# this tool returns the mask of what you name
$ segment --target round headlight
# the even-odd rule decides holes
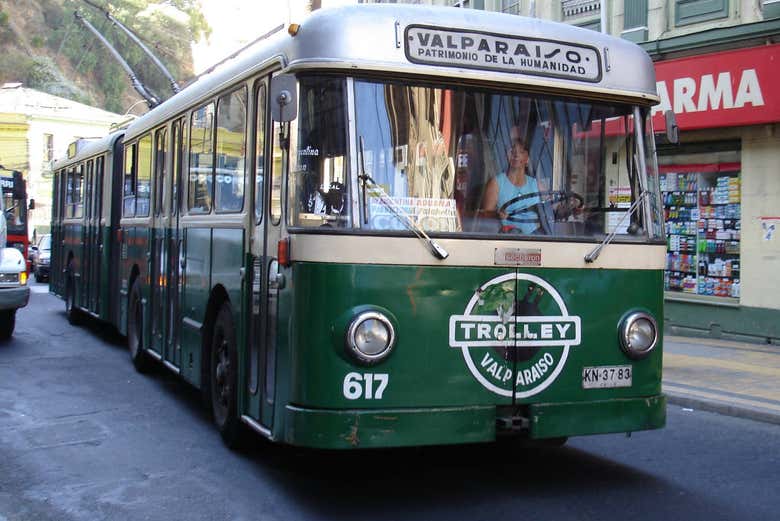
[[[352,320],[347,331],[346,346],[351,355],[363,364],[374,364],[386,358],[391,352],[395,338],[394,329],[389,319],[379,312],[369,311],[360,314]]]
[[[620,340],[622,349],[630,358],[637,359],[647,356],[653,349],[657,343],[658,337],[657,323],[651,315],[641,312],[636,312],[630,314],[624,319],[620,328]]]

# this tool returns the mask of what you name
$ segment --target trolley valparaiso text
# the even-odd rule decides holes
[[[365,5],[323,10],[264,39],[122,129],[81,146],[76,154],[55,164],[51,289],[65,299],[67,316],[73,323],[90,316],[113,324],[127,340],[132,362],[139,371],[157,362],[202,391],[224,440],[232,446],[261,436],[291,445],[337,449],[534,440],[561,443],[570,436],[655,429],[665,424],[665,397],[661,394],[664,234],[650,109],[658,101],[652,62],[642,50],[630,42],[567,25],[475,10],[413,6]]]

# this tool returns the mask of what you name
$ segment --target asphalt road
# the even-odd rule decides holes
[[[490,446],[447,447],[349,453],[316,452],[269,445],[261,441],[248,453],[238,454],[225,449],[192,388],[161,370],[146,377],[135,373],[121,340],[98,326],[72,327],[65,321],[63,301],[36,291],[28,307],[19,311],[15,338],[0,346],[0,520],[311,520],[535,520],[775,520],[780,518],[780,426],[670,406],[667,429],[632,435],[608,435],[574,439],[563,449],[532,450]]]

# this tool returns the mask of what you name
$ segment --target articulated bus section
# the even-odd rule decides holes
[[[199,390],[225,443],[236,448],[259,436],[291,445],[336,449],[533,440],[559,445],[571,436],[663,428],[666,401],[661,391],[664,237],[650,110],[657,100],[652,62],[636,45],[586,30],[501,14],[421,7],[363,5],[316,12],[296,30],[275,34],[113,134],[84,144],[74,156],[55,162],[51,290],[62,298],[72,324],[90,318],[108,322],[126,337],[130,360],[139,372],[159,363]],[[538,60],[492,59],[509,51],[546,57]],[[436,51],[447,41],[467,46],[456,56]]]

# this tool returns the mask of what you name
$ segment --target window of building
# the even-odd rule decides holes
[[[43,137],[44,148],[43,155],[45,161],[52,161],[54,157],[54,138],[53,134],[45,133]]]
[[[566,23],[597,31],[601,30],[600,18],[601,12],[601,0],[562,0],[561,5],[561,20]]]
[[[648,29],[647,25],[648,11],[648,0],[625,0],[624,5],[624,28],[621,34],[622,37],[631,41],[636,42],[646,41],[648,37]]]
[[[675,0],[675,25],[681,26],[728,17],[729,4],[728,0]]]
[[[503,13],[519,15],[520,11],[521,2],[518,0],[501,0],[501,12]]]

